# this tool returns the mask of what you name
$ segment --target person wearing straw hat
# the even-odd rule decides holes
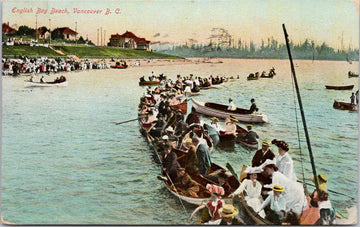
[[[249,206],[253,208],[254,210],[258,210],[261,206],[262,202],[262,197],[261,195],[262,187],[261,183],[257,180],[258,176],[258,173],[262,172],[261,171],[261,169],[248,166],[244,171],[244,173],[247,173],[247,178],[246,178],[242,181],[240,186],[231,194],[230,193],[229,197],[233,197],[236,195],[242,194],[245,190],[246,194],[244,198]],[[264,211],[260,211],[259,215],[263,218],[265,217],[265,213]]]
[[[224,204],[222,208],[220,208],[220,212],[221,220],[220,225],[241,225],[245,224],[243,220],[239,217],[236,216],[239,212],[233,205],[229,204]]]
[[[302,210],[306,207],[307,203],[304,191],[303,185],[297,182],[290,179],[283,174],[279,172],[277,167],[272,160],[267,160],[263,167],[265,174],[272,178],[272,183],[264,186],[266,188],[271,188],[271,186],[278,184],[284,187],[285,191],[283,195],[286,201],[286,207],[285,211],[288,212],[292,210],[298,215],[302,214]]]
[[[293,170],[293,161],[288,152],[289,151],[289,147],[287,143],[284,141],[279,141],[275,139],[270,142],[278,147],[278,151],[279,155],[276,158],[276,166],[278,167],[278,171],[280,172],[289,178],[295,181],[297,180],[296,176]]]
[[[268,214],[266,215],[267,219],[275,224],[281,224],[280,219],[282,219],[285,213],[286,207],[286,200],[282,194],[285,190],[285,188],[279,184],[276,184],[271,187],[272,191],[268,193],[270,194],[262,204],[260,208],[257,212],[258,213],[263,210],[263,209],[269,205],[270,205],[270,209]]]
[[[194,171],[195,172],[199,171],[198,170],[198,161],[196,153],[196,148],[192,142],[192,139],[190,138],[186,138],[184,142],[184,146],[187,150],[186,149],[187,153],[185,157],[185,169]]]
[[[326,181],[327,182],[328,181],[325,175],[323,174],[318,174],[317,178],[318,180],[318,186],[320,190],[327,191]],[[311,180],[315,185],[315,179],[313,175],[312,175],[310,179],[311,179]]]
[[[239,122],[238,121],[234,116],[230,115],[229,116],[229,117],[225,119],[225,133],[228,134],[234,134],[236,137],[237,133],[236,130],[237,128],[235,122]]]
[[[275,156],[274,152],[270,149],[269,150],[270,145],[268,141],[266,140],[265,139],[262,143],[262,147],[260,150],[256,151],[255,155],[253,156],[252,163],[252,167],[256,167],[261,165],[262,164],[268,159],[272,160],[276,157]]]

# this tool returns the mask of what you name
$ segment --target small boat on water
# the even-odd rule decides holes
[[[237,135],[236,142],[241,144],[243,146],[250,149],[256,149],[258,148],[258,144],[257,140],[256,142],[249,142],[243,139],[243,135],[244,137],[248,131],[240,126],[239,125],[235,125],[237,126],[238,137]]]
[[[357,111],[358,111],[359,107],[359,105],[357,104],[353,104],[349,103],[341,102],[334,100],[333,108],[342,110]]]
[[[225,133],[225,131],[219,131],[219,138],[220,140],[218,145],[217,146],[221,149],[227,151],[233,151],[235,144],[235,140],[236,138],[234,134],[230,133]]]
[[[359,74],[357,74],[353,72],[349,71],[348,73],[348,77],[359,77]]]
[[[25,87],[64,87],[68,85],[68,81],[58,82],[43,82],[45,83],[37,82],[25,81]]]
[[[160,81],[156,80],[154,81],[141,81],[139,82],[139,86],[149,86],[160,85]]]
[[[206,115],[225,119],[231,115],[235,117],[238,120],[243,122],[264,123],[268,121],[268,119],[266,115],[262,113],[255,112],[250,114],[250,110],[246,109],[237,108],[235,111],[227,110],[228,106],[226,105],[209,102],[204,102],[198,101],[194,99],[190,99],[192,100],[192,104],[196,111],[202,114]]]
[[[354,85],[339,86],[335,86],[325,85],[326,89],[339,90],[352,90],[354,87]]]
[[[111,66],[111,68],[121,69],[125,69],[129,66],[125,63],[127,62],[121,61],[121,64],[120,62],[116,62],[116,64]]]

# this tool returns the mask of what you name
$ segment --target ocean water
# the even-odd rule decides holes
[[[298,178],[302,180],[302,168],[307,183],[312,172],[301,121],[299,119],[301,152],[298,143],[295,109],[300,115],[295,99],[291,76],[289,60],[225,60],[221,63],[216,63],[132,67],[125,70],[109,69],[64,73],[69,82],[68,87],[24,88],[25,77],[2,77],[2,142],[1,211],[5,221],[20,224],[185,224],[195,206],[181,202],[167,191],[163,184],[156,177],[160,172],[159,166],[144,138],[140,134],[137,120],[119,125],[114,123],[137,118],[139,99],[147,88],[138,86],[138,78],[143,75],[148,76],[152,70],[156,74],[163,73],[174,80],[177,74],[201,76],[235,76],[240,75],[240,79],[220,85],[214,89],[204,90],[195,99],[226,104],[230,96],[238,107],[249,108],[251,98],[255,98],[259,110],[268,115],[269,123],[255,124],[254,129],[259,135],[261,140],[279,139],[288,142]],[[358,113],[333,109],[334,100],[349,102],[351,91],[337,91],[325,89],[325,85],[355,85],[354,92],[358,89],[358,78],[347,78],[347,71],[358,71],[358,62],[353,63],[328,61],[294,61],[317,171],[326,175],[328,179],[328,188],[342,194],[330,193],[332,204],[340,211],[358,204]],[[215,149],[211,154],[212,161],[223,166],[229,162],[238,174],[243,164],[249,165],[254,153],[236,145],[232,153]],[[252,72],[267,70],[275,66],[277,75],[272,79],[263,78],[256,81],[247,81],[246,76]],[[49,81],[60,75],[51,75],[45,78]],[[202,116],[203,121],[209,121],[208,117]],[[273,150],[277,154],[277,148],[273,146]]]

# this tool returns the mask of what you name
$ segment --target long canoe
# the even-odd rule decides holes
[[[354,87],[354,85],[340,86],[335,86],[325,85],[326,89],[339,90],[352,90]]]
[[[339,101],[334,100],[333,108],[342,110],[357,111],[358,111],[359,107],[359,105],[358,104],[354,104],[342,102],[337,102]]]
[[[156,80],[154,81],[141,81],[139,82],[139,86],[149,86],[156,85],[160,85],[160,81]]]
[[[353,72],[349,71],[348,73],[348,77],[359,77],[359,74],[357,74]]]
[[[169,179],[167,174],[165,175],[168,181],[164,181],[167,189],[174,195],[180,199],[191,204],[197,205],[201,205],[205,201],[209,201],[210,197],[210,192],[206,190],[206,184],[217,184],[211,180],[206,178],[199,174],[190,170],[185,171],[190,175],[192,179],[200,184],[200,189],[199,194],[198,192],[199,197],[195,197],[184,194],[180,188],[175,189],[172,185],[171,181]],[[153,149],[155,155],[160,163],[161,163],[160,153],[159,149],[151,136],[148,132],[149,128],[147,123],[144,124],[140,118],[139,121],[140,127],[142,132]],[[175,148],[171,150],[176,153],[178,157],[178,161],[181,166],[184,167],[185,161],[186,152]],[[232,188],[231,192],[233,192],[241,185],[236,177],[228,175],[228,182]],[[223,170],[224,168],[214,163],[212,163],[210,168],[209,173],[222,169]],[[226,198],[228,195],[223,196]]]
[[[68,85],[68,81],[60,82],[61,83],[48,82],[42,83],[38,82],[34,82],[26,81],[25,83],[25,87],[64,87]]]
[[[256,142],[249,142],[243,139],[243,138],[246,134],[248,131],[240,126],[239,125],[235,125],[237,126],[238,137],[237,135],[236,142],[241,144],[243,146],[250,149],[256,149],[258,148],[258,144],[257,140]]]
[[[250,114],[248,109],[244,109],[238,108],[234,111],[228,110],[227,109],[228,106],[220,104],[209,102],[204,102],[198,101],[194,99],[190,99],[192,100],[192,104],[196,111],[203,114],[210,116],[212,116],[225,119],[231,115],[233,116],[238,120],[243,122],[264,123],[268,121],[268,119],[266,115],[262,113],[255,112]]]

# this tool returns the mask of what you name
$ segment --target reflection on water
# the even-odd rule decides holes
[[[156,177],[160,172],[149,146],[141,136],[136,120],[119,126],[112,123],[135,119],[140,96],[145,92],[146,87],[138,87],[138,78],[143,75],[147,76],[151,72],[162,73],[175,81],[177,73],[187,77],[190,73],[196,76],[235,76],[240,75],[240,79],[217,86],[215,89],[204,90],[195,98],[202,101],[211,101],[226,104],[230,96],[237,106],[246,108],[250,107],[250,99],[254,98],[259,109],[269,117],[269,123],[253,125],[262,140],[282,139],[289,143],[290,151],[298,178],[302,178],[301,170],[303,165],[307,182],[312,173],[302,128],[300,128],[301,151],[298,144],[293,87],[290,75],[290,66],[288,60],[223,60],[223,64],[193,64],[129,68],[125,70],[112,69],[78,72],[66,74],[70,85],[63,88],[23,88],[24,77],[13,78],[3,77],[2,190],[2,214],[7,221],[22,224],[184,224],[195,207],[185,203],[185,211],[178,199],[171,195]],[[357,71],[358,64],[350,65],[346,62],[310,61],[295,61],[298,66],[296,70],[318,173],[324,173],[329,180],[327,184],[330,189],[350,196],[330,193],[332,203],[338,209],[342,210],[357,203],[357,179],[348,177],[357,175],[358,139],[358,114],[346,111],[332,109],[333,100],[350,101],[350,91],[325,90],[325,85],[355,85],[354,91],[358,90],[358,79],[347,77],[347,71]],[[213,150],[211,160],[223,166],[228,162],[234,167],[235,171],[239,173],[243,164],[250,164],[254,151],[248,150],[236,143],[232,152],[225,152],[220,149]],[[277,74],[273,79],[264,78],[254,81],[247,81],[246,77],[250,72],[267,71],[274,66]],[[201,116],[204,121],[210,122],[209,117]],[[276,154],[278,148],[272,147]]]

